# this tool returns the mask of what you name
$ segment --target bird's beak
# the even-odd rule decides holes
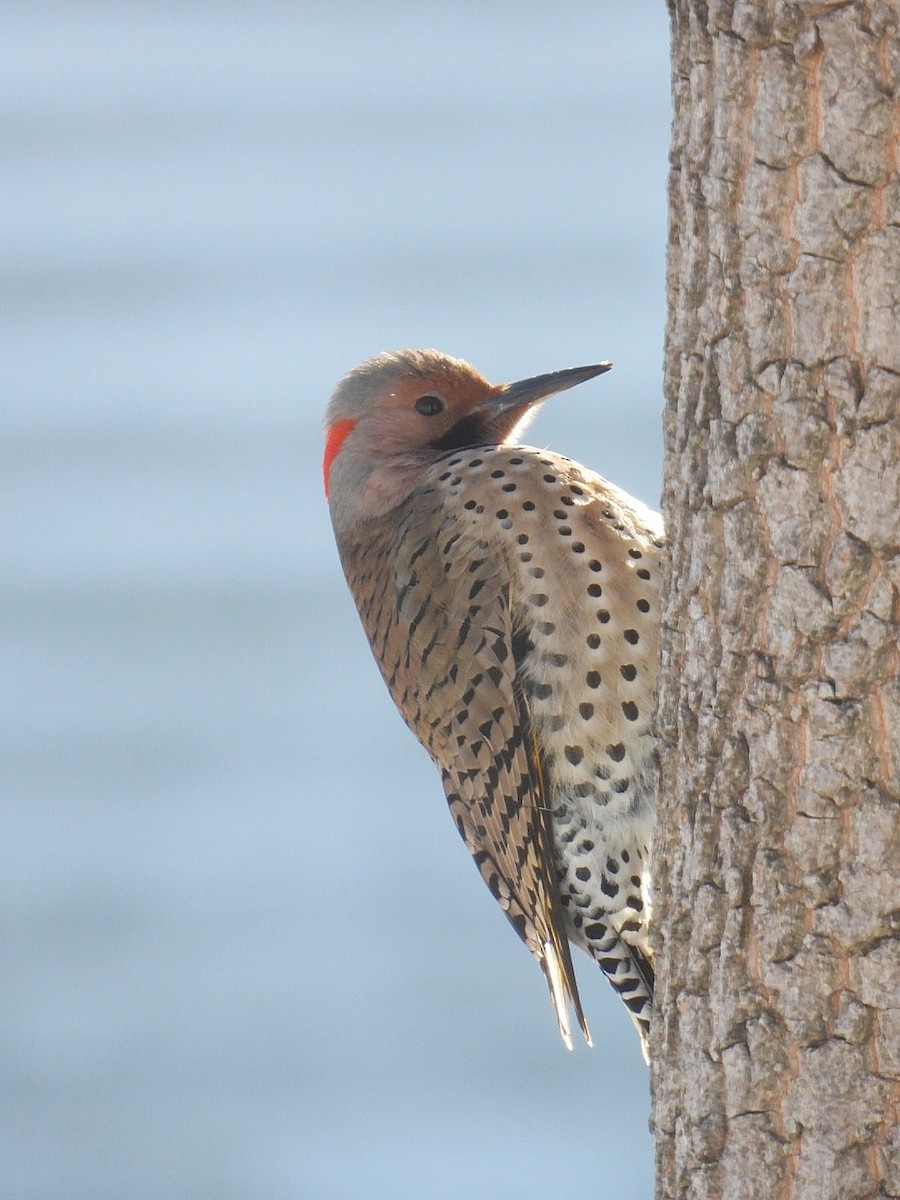
[[[613,363],[607,361],[593,365],[566,369],[529,378],[500,386],[484,406],[496,413],[518,410],[523,412],[539,401],[551,395],[571,388],[611,369]]]
[[[517,439],[535,412],[537,403],[552,394],[565,390],[605,372],[613,366],[609,361],[594,365],[567,369],[489,388],[486,396],[478,402],[445,434],[430,444],[432,450],[441,452],[462,447],[482,445],[500,445]]]

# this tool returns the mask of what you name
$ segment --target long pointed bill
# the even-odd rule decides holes
[[[594,365],[567,369],[491,388],[486,397],[440,438],[431,443],[431,449],[440,452],[478,445],[498,445],[517,439],[536,411],[536,405],[546,397],[577,385],[609,370],[612,365],[609,361]]]
[[[533,377],[506,385],[495,393],[488,402],[487,406],[497,411],[504,411],[515,408],[524,409],[551,395],[571,388],[611,369],[613,363],[606,361],[593,365],[566,369]]]

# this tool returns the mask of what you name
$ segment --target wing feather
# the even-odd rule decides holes
[[[568,1005],[572,1005],[585,1038],[591,1042],[579,996],[557,888],[553,856],[552,815],[530,713],[527,688],[519,670],[509,590],[509,569],[498,549],[477,537],[456,516],[445,512],[440,522],[423,521],[420,506],[402,526],[397,556],[396,608],[404,649],[385,677],[403,717],[438,764],[452,816],[485,881],[516,930],[545,972],[563,1040],[571,1047]]]

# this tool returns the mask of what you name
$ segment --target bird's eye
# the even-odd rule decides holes
[[[444,410],[445,406],[445,402],[439,396],[432,394],[428,394],[420,397],[415,401],[415,408],[421,415],[430,416],[436,415]]]

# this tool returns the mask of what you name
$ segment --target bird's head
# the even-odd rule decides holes
[[[514,383],[492,384],[467,362],[430,350],[400,350],[373,356],[349,372],[336,386],[325,416],[326,438],[323,466],[325,488],[336,528],[387,513],[402,503],[418,484],[430,465],[444,453],[457,449],[515,442],[543,399],[609,370],[608,362],[541,375]]]

